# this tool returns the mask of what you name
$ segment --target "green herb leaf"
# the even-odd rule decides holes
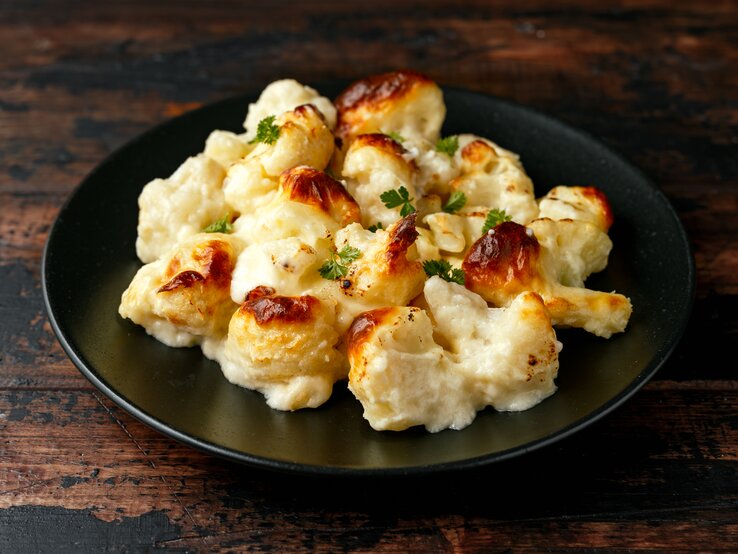
[[[233,230],[233,226],[231,222],[231,214],[227,213],[226,215],[212,223],[203,229],[203,232],[208,233],[223,233],[230,234]]]
[[[352,247],[350,245],[346,245],[337,255],[342,263],[349,264],[361,257],[362,253],[358,248]]]
[[[277,142],[280,132],[279,126],[274,123],[275,119],[275,116],[271,115],[262,119],[257,126],[256,136],[249,143],[264,143],[270,145]]]
[[[491,229],[503,222],[511,221],[512,220],[511,216],[507,215],[504,210],[491,209],[488,213],[484,225],[482,229],[482,234],[484,234]]]
[[[383,135],[384,134],[392,139],[396,142],[400,143],[401,145],[405,140],[405,138],[398,133],[394,131],[391,131],[387,132],[383,132]]]
[[[467,202],[467,198],[465,194],[461,191],[455,190],[450,196],[447,202],[443,207],[443,211],[452,214],[456,212],[462,208]]]
[[[330,260],[326,261],[319,269],[320,276],[328,280],[334,280],[347,275],[349,265],[361,256],[361,251],[357,248],[347,245],[339,252],[332,251]]]
[[[458,136],[451,136],[439,139],[436,144],[436,150],[439,152],[446,153],[448,156],[453,157],[457,150],[459,146]]]
[[[437,260],[427,260],[423,262],[423,268],[428,277],[436,275],[449,282],[453,282],[463,286],[465,282],[465,275],[463,270],[458,268],[453,268],[447,260],[439,259]]]
[[[373,233],[380,229],[384,229],[384,228],[381,222],[377,222],[377,223],[368,227],[368,230]]]
[[[404,217],[416,211],[415,207],[410,203],[415,199],[409,197],[409,193],[405,187],[401,186],[398,190],[392,189],[386,191],[381,194],[380,198],[386,207],[391,209],[401,206],[400,214]]]

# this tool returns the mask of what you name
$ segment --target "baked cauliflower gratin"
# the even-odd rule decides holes
[[[143,264],[123,295],[118,312],[170,347],[199,346],[206,357],[217,361],[229,382],[263,393],[269,406],[283,411],[318,407],[331,397],[334,383],[345,379],[374,430],[401,430],[421,425],[431,432],[464,428],[488,405],[499,411],[526,411],[554,393],[561,348],[554,327],[576,327],[605,339],[625,329],[632,311],[629,299],[619,293],[590,290],[584,284],[590,274],[604,270],[613,244],[607,234],[614,217],[604,193],[590,186],[557,186],[538,199],[519,157],[487,138],[468,134],[441,136],[446,110],[441,89],[429,78],[411,71],[399,71],[358,80],[332,101],[292,79],[272,82],[249,108],[241,135],[216,129],[206,141],[203,152],[186,160],[171,176],[147,183],[139,198],[137,253]]]

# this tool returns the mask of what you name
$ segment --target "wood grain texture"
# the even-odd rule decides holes
[[[147,549],[224,552],[241,550],[398,552],[559,551],[586,549],[732,552],[738,550],[738,376],[734,345],[738,343],[738,2],[677,3],[660,0],[632,0],[606,4],[571,0],[557,7],[541,0],[521,2],[304,2],[79,2],[7,0],[0,10],[0,383],[0,551],[125,551]],[[573,437],[519,459],[480,470],[429,478],[339,481],[268,473],[214,459],[159,435],[120,411],[79,374],[58,346],[45,316],[40,285],[40,262],[45,238],[65,198],[90,170],[116,148],[154,124],[208,102],[259,88],[286,75],[307,82],[353,78],[402,67],[424,71],[441,83],[483,91],[537,108],[595,135],[644,170],[671,199],[691,238],[697,265],[698,288],[693,316],[682,344],[652,382],[616,412]]]

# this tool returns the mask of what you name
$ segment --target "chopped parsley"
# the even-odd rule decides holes
[[[456,212],[462,208],[466,204],[467,200],[466,196],[463,192],[456,190],[450,196],[448,200],[443,207],[443,211],[452,214]]]
[[[451,136],[439,139],[436,144],[436,151],[447,154],[448,156],[453,157],[457,150],[459,146],[458,136],[453,135]]]
[[[346,245],[340,252],[332,251],[330,260],[326,261],[319,269],[320,276],[328,280],[334,280],[347,275],[348,271],[348,266],[362,255],[361,251],[357,248]]]
[[[390,131],[388,132],[383,132],[383,134],[389,137],[395,141],[396,142],[402,144],[405,140],[405,138],[398,133],[394,131]]]
[[[511,221],[512,220],[511,216],[507,215],[504,210],[491,209],[488,213],[484,225],[482,229],[482,234],[484,234],[491,229],[503,222]]]
[[[386,191],[381,194],[380,198],[386,207],[390,209],[401,206],[400,215],[404,217],[415,212],[415,207],[410,203],[415,199],[409,197],[409,193],[405,187],[401,186],[398,190],[392,189]]]
[[[273,114],[262,119],[257,126],[256,136],[249,143],[264,143],[270,145],[277,142],[280,132],[279,126],[274,123],[275,119]]]
[[[423,262],[423,268],[426,274],[430,277],[436,275],[449,282],[453,282],[463,286],[465,282],[465,275],[463,270],[458,268],[453,268],[447,260],[438,259],[436,260],[427,260]]]
[[[373,233],[380,229],[384,229],[384,228],[381,222],[377,222],[377,223],[368,227],[368,230]]]
[[[203,229],[203,232],[208,233],[223,233],[230,234],[233,230],[233,226],[231,222],[231,215],[232,214],[228,213],[221,218],[215,221]]]

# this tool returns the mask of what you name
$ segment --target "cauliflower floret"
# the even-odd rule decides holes
[[[587,253],[578,267],[570,261],[576,251],[572,250],[560,260],[551,248],[555,241],[548,241],[548,246],[540,243],[533,230],[513,222],[504,222],[493,228],[472,245],[463,262],[466,279],[466,286],[497,306],[506,306],[521,292],[532,290],[541,295],[555,325],[578,327],[605,338],[624,330],[630,317],[632,309],[629,299],[619,294],[594,291],[576,286],[565,286],[558,280],[564,276],[569,282],[578,283],[589,268],[598,266],[598,253]],[[602,247],[608,244],[600,238],[593,241],[585,240],[569,247],[571,249],[579,246],[585,251],[593,245]],[[558,225],[567,222],[552,222],[544,226]]]
[[[483,298],[459,285],[444,281],[438,277],[432,277],[425,285],[424,296],[436,324],[435,331],[438,337],[445,345],[450,357],[456,364],[456,370],[464,375],[467,391],[478,406],[492,405],[498,411],[521,411],[531,408],[556,391],[555,380],[558,370],[558,355],[562,347],[558,341],[541,297],[534,292],[526,292],[517,296],[507,308],[489,308]]]
[[[340,338],[334,327],[335,309],[330,303],[310,295],[296,296],[279,296],[269,287],[259,287],[248,294],[245,301],[232,317],[223,348],[209,350],[220,363],[225,377],[232,383],[262,392],[266,397],[268,405],[275,409],[290,410],[319,406],[331,396],[333,382],[346,376],[347,366],[345,358],[335,347]]]
[[[188,238],[162,258],[140,268],[127,290],[123,293],[119,310],[120,315],[144,327],[148,333],[167,345],[175,347],[190,346],[200,343],[204,337],[219,337],[225,334],[231,315],[237,307],[230,299],[230,285],[231,277],[241,245],[237,238],[219,233],[201,233]]]
[[[304,104],[312,104],[322,113],[326,120],[328,126],[332,131],[336,125],[336,109],[330,100],[322,96],[315,90],[292,79],[283,79],[271,83],[263,90],[257,102],[250,104],[247,116],[244,124],[247,141],[255,137],[258,124],[264,118],[270,116],[276,116]]]
[[[358,224],[352,224],[339,231],[336,236],[336,248],[339,252],[347,245],[361,250],[361,257],[349,265],[347,275],[336,281],[325,281],[330,285],[326,292],[336,299],[339,310],[338,328],[343,332],[358,313],[370,309],[384,306],[405,305],[421,292],[425,276],[421,263],[416,261],[417,255],[414,243],[418,235],[415,225],[415,213],[402,219],[385,231],[380,229],[373,233],[364,229]]]
[[[336,100],[336,106],[338,110],[337,136],[346,142],[361,134],[394,131],[407,138],[422,138],[434,143],[438,140],[446,110],[441,89],[428,77],[412,71],[398,71],[369,77],[351,84]]]
[[[433,341],[432,321],[424,311],[416,307],[388,307],[363,313],[355,319],[347,335],[350,366],[348,387],[364,408],[364,417],[374,429],[400,431],[416,425],[423,425],[432,433],[446,428],[461,429],[473,422],[477,407],[467,393],[463,374],[453,371],[453,365],[440,346]]]
[[[214,221],[224,216],[229,209],[225,201],[222,185],[225,174],[221,166],[214,160],[201,154],[187,159],[169,178],[153,180],[145,186],[138,200],[139,207],[138,236],[136,242],[137,256],[145,263],[153,262],[181,241],[197,233]]]
[[[325,121],[319,111],[311,105],[301,105],[289,112],[285,112],[276,119],[275,123],[279,128],[279,137],[274,144],[259,143],[253,151],[243,159],[230,166],[224,182],[225,200],[243,215],[253,213],[271,201],[278,190],[278,177],[282,172],[299,165],[305,165],[324,170],[330,158],[334,147],[333,136]]]
[[[305,243],[315,248],[320,248],[321,243],[328,247],[332,237],[338,229],[350,223],[361,221],[359,206],[343,186],[325,173],[307,166],[297,166],[282,173],[279,178],[279,191],[272,201],[256,213],[241,217],[235,224],[235,233],[249,243],[280,239],[290,237],[298,237]]]
[[[533,191],[533,184],[525,172],[518,156],[485,139],[470,135],[459,135],[459,147],[455,155],[456,161],[461,170],[461,175],[449,183],[450,189],[463,192],[468,199],[464,211],[479,211],[480,207],[484,209],[502,209],[517,223],[525,224],[538,216],[538,208]]]
[[[532,407],[554,392],[560,347],[540,297],[534,293],[523,293],[507,308],[490,310],[482,298],[458,285],[433,277],[425,283],[424,296],[430,314],[416,307],[392,307],[365,312],[356,318],[347,335],[350,366],[349,388],[364,406],[364,416],[375,430],[402,430],[415,425],[424,425],[431,433],[447,428],[460,429],[470,424],[479,410],[488,405],[504,411],[519,411]]]
[[[352,144],[346,156],[342,173],[346,180],[347,189],[360,205],[362,214],[362,222],[366,227],[380,222],[386,228],[400,218],[400,208],[387,208],[381,199],[382,193],[404,187],[408,192],[408,197],[414,200],[417,195],[415,185],[416,166],[404,158],[405,150],[395,141],[383,134],[365,134],[358,137]]]
[[[606,233],[594,225],[586,222],[567,219],[556,221],[546,218],[541,218],[531,222],[527,227],[532,229],[540,245],[551,253],[552,267],[556,280],[563,285],[571,287],[584,287],[584,283],[589,275],[604,270],[607,265],[609,254],[612,248],[612,242]]]
[[[226,170],[235,162],[243,158],[254,149],[255,145],[249,143],[244,134],[239,135],[228,131],[220,130],[214,130],[208,137],[205,145],[204,154],[216,161]]]
[[[593,187],[559,186],[552,189],[543,197],[539,201],[540,212],[539,217],[557,220],[570,219],[588,222],[594,225],[604,232],[608,231],[613,222],[613,217],[610,205],[604,193]]]

